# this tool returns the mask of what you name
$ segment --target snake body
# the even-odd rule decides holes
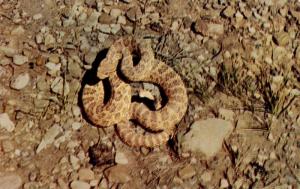
[[[170,67],[164,63],[155,59],[150,45],[147,43],[138,42],[129,36],[118,40],[111,46],[106,57],[101,63],[98,69],[97,75],[101,80],[108,77],[111,84],[112,92],[110,100],[105,104],[103,103],[104,93],[104,89],[101,82],[93,86],[85,86],[83,92],[83,102],[84,108],[89,118],[95,125],[104,126],[109,126],[116,125],[116,129],[121,139],[130,146],[137,146],[154,147],[166,143],[174,131],[176,125],[182,118],[186,112],[188,101],[186,89],[183,82],[178,74]],[[118,64],[121,59],[120,72],[131,82],[149,82],[158,85],[165,93],[168,99],[167,103],[161,109],[153,111],[143,104],[135,102],[131,102],[131,92],[130,85],[121,80],[117,73]],[[148,130],[144,133],[138,133],[135,129],[134,124],[128,120],[135,120],[144,128]],[[141,58],[138,64],[134,66],[133,57],[134,50],[139,53]]]

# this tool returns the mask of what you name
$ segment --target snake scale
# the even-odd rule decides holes
[[[183,117],[187,109],[188,100],[187,93],[185,86],[179,75],[170,67],[161,61],[155,59],[153,52],[149,44],[142,41],[138,41],[130,37],[123,37],[112,44],[106,56],[99,65],[96,76],[102,79],[108,78],[111,86],[111,95],[107,103],[104,103],[104,97],[105,93],[103,83],[100,82],[95,85],[85,85],[83,89],[83,93],[82,97],[83,107],[88,117],[93,124],[104,127],[116,126],[116,130],[123,141],[130,146],[139,147],[143,146],[148,147],[154,147],[166,143],[173,134],[176,125]],[[129,84],[121,79],[118,75],[118,68],[129,82],[148,82],[159,86],[164,92],[168,99],[166,104],[160,109],[152,111],[147,106],[142,103],[135,102],[131,102],[131,88]],[[145,129],[144,133],[137,132],[134,125],[130,120],[134,120]],[[133,53],[139,51],[140,59],[136,66],[133,61]]]

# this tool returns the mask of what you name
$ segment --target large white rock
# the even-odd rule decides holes
[[[220,119],[212,118],[210,119],[204,120],[200,120],[193,123],[189,132],[184,135],[180,141],[180,145],[183,152],[200,152],[206,155],[208,158],[213,156],[221,149],[223,140],[227,136],[232,132],[233,128],[233,126],[231,122]]]
[[[15,124],[11,121],[7,113],[4,113],[0,114],[0,128],[6,129],[8,132],[12,132],[15,128]]]

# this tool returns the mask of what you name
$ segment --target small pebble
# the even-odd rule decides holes
[[[221,179],[220,184],[220,188],[228,188],[229,187],[229,183],[228,183],[227,179],[223,179],[225,178]]]
[[[45,42],[44,40],[45,46],[49,48],[49,47],[53,47],[56,42],[56,40],[52,34],[47,34],[45,37]]]
[[[109,34],[111,31],[111,29],[109,25],[107,24],[99,24],[99,26],[98,26],[100,31],[104,33]]]
[[[128,19],[132,21],[136,21],[140,19],[142,16],[142,12],[139,6],[135,6],[126,11],[126,15]]]
[[[58,74],[61,68],[61,64],[59,64],[51,62],[47,62],[45,65],[48,71],[46,72],[50,75],[53,76],[57,75],[57,72]]]
[[[38,20],[42,18],[44,16],[40,13],[33,15],[33,19],[36,20]]]
[[[79,106],[74,105],[73,107],[72,105],[72,112],[75,117],[79,117],[81,114],[81,110]]]
[[[120,24],[112,24],[110,25],[111,27],[111,32],[112,34],[116,34],[121,28]]]
[[[200,179],[201,177],[201,180],[205,183],[210,182],[212,178],[212,174],[213,175],[211,171],[206,171],[201,175]]]
[[[90,189],[91,185],[90,187],[89,183],[82,181],[73,181],[70,186],[71,186],[72,189]]]
[[[14,55],[13,58],[13,63],[17,65],[22,65],[27,62],[28,62],[28,57],[23,55]]]
[[[68,70],[71,76],[73,76],[75,78],[80,78],[81,76],[82,71],[80,66],[77,62],[73,61],[72,61],[68,63]]]
[[[78,171],[79,179],[80,180],[85,181],[89,181],[94,179],[95,178],[94,173],[91,169],[86,168],[82,168]]]
[[[122,152],[117,151],[115,157],[115,162],[118,164],[128,164],[128,160],[125,154]]]
[[[84,59],[87,64],[92,64],[94,61],[97,55],[97,53],[95,52],[89,52],[85,55]]]
[[[59,63],[60,59],[59,55],[57,54],[51,54],[48,59],[50,61],[48,62]]]
[[[229,18],[233,16],[235,14],[235,10],[232,6],[228,6],[228,8],[227,6],[223,12],[224,15]]]
[[[65,82],[64,84],[64,80],[63,78],[59,76],[58,78],[57,76],[51,84],[51,89],[54,93],[66,96],[69,92],[70,89],[69,86],[68,82]]]
[[[110,15],[115,18],[116,18],[121,15],[121,10],[119,9],[113,8],[112,10],[111,8]]]
[[[75,130],[79,130],[82,126],[83,125],[79,122],[75,122],[73,123],[72,124],[72,128],[75,132]]]
[[[18,35],[19,36],[24,34],[25,30],[23,27],[24,26],[19,26],[17,27],[11,31],[11,35]]]
[[[131,180],[132,179],[129,173],[130,169],[127,167],[123,165],[115,165],[115,166],[108,168],[104,173],[108,180],[113,183],[125,183]]]
[[[74,170],[78,170],[80,167],[80,159],[79,159],[75,156],[74,155],[70,155],[70,160],[72,167]]]
[[[14,150],[14,146],[11,140],[4,140],[2,143],[2,145],[3,151],[7,153],[8,152],[10,152]]]
[[[30,80],[30,75],[27,73],[23,73],[17,76],[12,80],[10,85],[11,87],[12,88],[18,90],[20,90],[26,87],[28,84]]]
[[[125,25],[126,23],[126,17],[122,15],[120,15],[119,17],[118,15],[117,23],[120,24]]]
[[[8,131],[8,132],[12,132],[15,128],[15,124],[11,121],[7,113],[3,113],[1,114],[0,115],[0,128],[2,128]]]
[[[193,177],[196,173],[196,172],[193,166],[189,165],[188,165],[182,169],[178,171],[178,174],[181,179],[187,179]]]
[[[0,46],[0,52],[4,54],[5,56],[12,57],[16,56],[16,55],[17,51],[16,49],[10,47],[4,46]],[[17,55],[18,56],[23,56],[21,55]],[[15,58],[18,59],[18,57]]]

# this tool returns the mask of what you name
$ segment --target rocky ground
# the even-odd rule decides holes
[[[300,2],[293,0],[230,1],[216,0],[125,0],[121,1],[103,0],[0,0],[0,189],[50,189],[155,188],[159,189],[172,188],[176,189],[203,188],[264,188],[291,189],[300,188],[300,101],[298,97],[300,93],[300,40],[299,36],[300,12]],[[79,93],[93,73],[90,69],[95,69],[95,64],[105,56],[105,49],[109,48],[113,41],[124,35],[129,35],[150,40],[157,59],[163,60],[177,71],[184,80],[189,92],[189,108],[184,118],[178,125],[176,135],[170,140],[168,145],[153,149],[128,147],[120,141],[113,128],[99,129],[88,123],[82,113]],[[147,83],[135,87],[147,96],[159,97],[156,86]]]

